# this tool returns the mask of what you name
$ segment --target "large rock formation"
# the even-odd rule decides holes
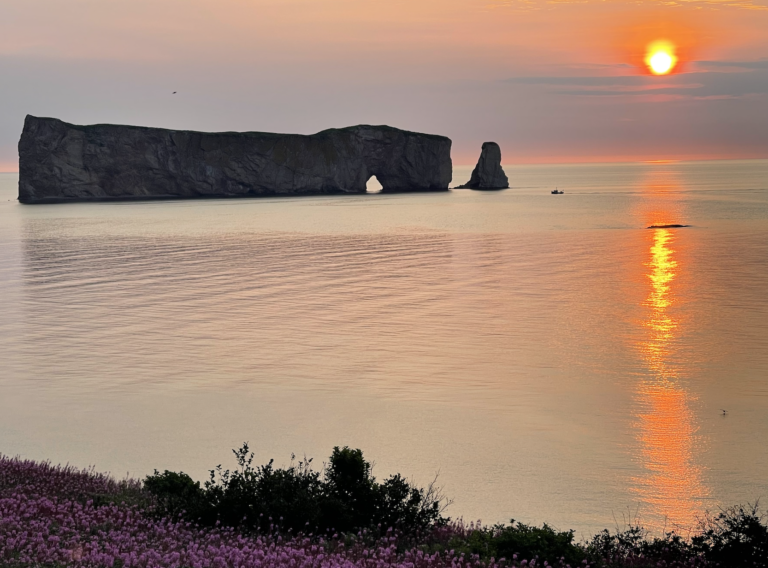
[[[446,190],[452,176],[450,152],[451,140],[446,137],[409,132],[386,126],[361,126],[327,130],[311,136],[249,132],[243,133],[208,133],[113,125],[76,126],[56,119],[27,116],[19,145],[19,200],[24,203],[38,203],[91,200],[287,195],[343,193],[365,193],[367,180],[375,175],[386,191]]]
[[[485,142],[482,146],[481,155],[468,183],[457,187],[463,189],[505,189],[509,187],[508,179],[501,165],[501,151],[499,145],[494,142]]]

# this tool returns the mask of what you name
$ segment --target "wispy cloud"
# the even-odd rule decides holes
[[[721,100],[768,96],[768,60],[752,61],[699,61],[691,65],[696,71],[667,76],[663,78],[645,75],[621,75],[615,76],[597,75],[539,76],[519,76],[506,79],[505,83],[541,90],[556,96],[596,97],[620,97],[646,101],[695,100]]]
[[[561,91],[561,93],[574,94],[584,94],[588,95],[597,94],[629,94],[676,90],[697,89],[704,87],[702,83],[692,83],[690,84],[656,84],[634,85],[606,85],[601,87],[589,86],[581,86],[565,91]]]
[[[768,70],[768,59],[762,59],[753,61],[698,61],[694,62],[698,69],[703,70],[712,70],[724,72],[739,72],[761,70]]]

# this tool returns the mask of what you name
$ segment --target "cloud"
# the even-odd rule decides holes
[[[602,87],[588,86],[584,86],[567,91],[563,91],[559,94],[585,95],[602,94],[614,95],[652,92],[692,89],[701,89],[704,85],[700,83],[680,84],[662,83],[660,84],[630,85],[606,85]]]
[[[694,62],[698,69],[703,70],[715,69],[721,71],[732,71],[739,72],[755,70],[768,70],[768,59],[760,59],[762,60],[750,61],[700,61]]]
[[[516,84],[537,85],[568,86],[596,87],[614,85],[622,85],[629,86],[646,84],[649,77],[636,75],[604,76],[579,76],[575,76],[528,76],[507,78],[504,82]]]
[[[725,100],[768,95],[768,60],[751,61],[700,61],[691,63],[692,72],[675,74],[663,77],[644,75],[624,75],[524,76],[508,78],[503,82],[525,88],[541,89],[555,96],[633,98],[637,101],[664,102],[674,100]]]

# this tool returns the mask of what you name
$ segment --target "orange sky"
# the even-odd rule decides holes
[[[58,117],[78,123],[115,122],[209,130],[258,130],[311,133],[329,127],[363,123],[386,123],[403,128],[445,134],[454,139],[454,162],[473,163],[484,140],[498,140],[507,163],[525,162],[768,157],[768,1],[657,1],[419,0],[31,0],[0,2],[0,69],[3,78],[0,111],[0,169],[15,169],[15,148],[25,113]],[[648,42],[662,38],[675,42],[681,61],[673,76],[649,77],[642,62]]]

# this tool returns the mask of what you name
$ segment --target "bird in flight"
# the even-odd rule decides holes
[[[726,410],[725,409],[721,409],[722,413],[723,416],[728,414]]]
[[[175,91],[171,94],[175,94],[178,92]]]

